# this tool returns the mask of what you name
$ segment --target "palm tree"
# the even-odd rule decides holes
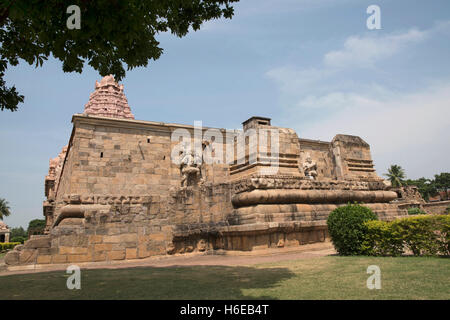
[[[389,169],[388,168],[388,173],[383,175],[387,176],[392,185],[392,187],[401,187],[403,184],[406,177],[404,170],[398,165],[391,165]]]
[[[3,218],[10,215],[11,214],[10,209],[9,205],[8,207],[8,202],[4,199],[0,198],[0,220],[3,220]]]

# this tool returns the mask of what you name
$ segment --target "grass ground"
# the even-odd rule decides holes
[[[248,266],[199,266],[158,268],[148,267],[121,269],[81,270],[81,290],[67,290],[66,279],[70,276],[63,271],[20,275],[0,276],[0,300],[11,299],[413,299],[450,299],[450,259],[443,258],[411,257],[349,257],[328,256],[318,258],[295,260]],[[381,270],[381,290],[368,290],[365,282],[369,276],[366,272],[368,265],[378,265]]]

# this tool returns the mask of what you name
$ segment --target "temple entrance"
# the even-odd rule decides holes
[[[6,242],[5,241],[5,236],[6,235],[2,234],[0,236],[0,243]]]

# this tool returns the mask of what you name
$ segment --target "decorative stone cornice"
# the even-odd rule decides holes
[[[329,179],[325,180],[311,180],[304,177],[290,176],[269,176],[259,175],[246,178],[236,181],[233,185],[233,190],[235,194],[250,191],[257,189],[288,189],[311,190],[359,190],[363,191],[376,190],[385,190],[387,189],[382,180],[372,179],[366,179],[365,181],[359,180],[333,180]]]

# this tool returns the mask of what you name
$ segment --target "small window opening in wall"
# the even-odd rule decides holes
[[[103,152],[100,153],[100,158],[103,158]]]
[[[150,138],[147,138],[147,143],[150,143]]]
[[[163,156],[163,160],[167,159],[166,158],[166,156]]]

